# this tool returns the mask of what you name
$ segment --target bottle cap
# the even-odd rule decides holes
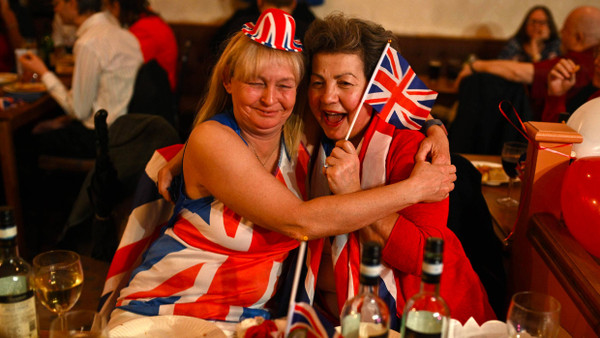
[[[435,237],[428,237],[426,241],[425,251],[429,253],[435,254],[439,254],[443,253],[443,248],[444,244],[443,239]]]
[[[364,265],[371,266],[380,265],[381,257],[381,246],[376,242],[370,242],[364,243],[363,247],[363,251],[361,263]]]
[[[16,225],[14,221],[14,216],[12,208],[8,206],[0,206],[0,240],[13,239],[17,234]]]
[[[361,262],[360,269],[360,282],[366,285],[376,285],[377,281],[382,269],[381,264],[381,247],[378,243],[374,242],[367,242],[363,244],[363,249]]]

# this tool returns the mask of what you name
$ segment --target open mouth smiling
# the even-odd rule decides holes
[[[324,121],[329,124],[336,124],[340,123],[347,114],[345,113],[339,113],[324,111],[323,113]]]

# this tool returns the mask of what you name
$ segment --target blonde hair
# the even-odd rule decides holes
[[[221,112],[231,103],[231,98],[222,84],[225,79],[237,79],[243,81],[249,80],[256,77],[261,66],[283,61],[289,64],[293,69],[297,86],[304,76],[305,66],[303,53],[284,51],[266,47],[252,40],[240,31],[232,37],[212,71],[208,89],[194,122],[194,126],[209,119],[213,116]],[[303,122],[301,114],[305,105],[297,100],[290,116],[284,125],[283,131],[285,143],[291,157],[295,157],[303,131]]]

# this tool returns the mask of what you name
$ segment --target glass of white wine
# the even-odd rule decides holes
[[[33,258],[34,276],[34,283],[36,291],[36,295],[42,304],[52,312],[56,313],[60,318],[75,305],[79,298],[82,290],[84,276],[79,255],[75,252],[64,250],[55,250],[42,253]]]
[[[108,332],[106,319],[96,312],[91,310],[77,310],[73,311],[70,311],[64,314],[63,318],[57,318],[52,321],[50,327],[49,338],[104,338],[108,337]]]

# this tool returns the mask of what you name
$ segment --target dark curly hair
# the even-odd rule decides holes
[[[307,55],[308,62],[311,63],[314,55],[320,53],[333,53],[356,54],[363,60],[365,77],[369,79],[372,72],[373,72],[388,41],[390,41],[391,46],[399,51],[397,39],[391,31],[385,29],[380,25],[369,21],[356,18],[350,18],[341,13],[335,13],[329,15],[323,19],[316,19],[309,27],[304,38],[304,48]]]

